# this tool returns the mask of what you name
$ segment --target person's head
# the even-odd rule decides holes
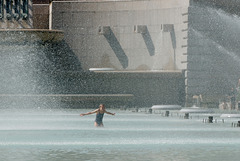
[[[100,104],[99,107],[100,110],[105,110],[105,108],[104,104]]]

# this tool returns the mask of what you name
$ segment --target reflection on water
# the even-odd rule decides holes
[[[86,111],[80,110],[66,110],[62,111],[58,110],[49,110],[29,111],[13,112],[0,110],[0,160],[22,160],[26,161],[41,160],[55,161],[64,160],[89,160],[93,161],[98,160],[110,161],[115,160],[139,160],[148,161],[175,160],[225,160],[229,159],[234,160],[238,160],[240,156],[238,148],[240,141],[240,129],[231,127],[231,123],[236,120],[227,119],[224,124],[222,122],[210,124],[202,122],[202,116],[187,120],[175,116],[171,117],[163,117],[158,114],[152,114],[136,113],[114,110],[110,110],[118,114],[115,116],[105,115],[104,120],[105,128],[95,128],[93,125],[94,115],[79,117],[79,114]]]
[[[34,161],[38,160],[59,161],[59,160],[64,161],[87,160],[102,160],[131,161],[135,160],[146,161],[158,161],[175,160],[179,161],[198,160],[204,161],[207,160],[215,161],[231,159],[231,160],[236,161],[240,158],[238,153],[237,146],[232,150],[228,148],[215,146],[211,146],[211,149],[208,149],[208,146],[197,147],[191,146],[184,147],[175,146],[173,147],[167,146],[163,147],[139,148],[130,148],[125,150],[115,148],[111,149],[103,147],[99,148],[92,149],[82,148],[61,148],[63,147],[45,149],[43,148],[27,148],[21,149],[14,148],[10,149],[0,148],[2,154],[1,159],[6,161],[11,160],[15,160]]]

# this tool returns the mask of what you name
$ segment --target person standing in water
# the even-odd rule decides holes
[[[105,110],[105,108],[104,104],[100,104],[98,109],[95,110],[91,112],[85,113],[80,114],[80,116],[83,116],[92,114],[96,113],[96,118],[94,124],[96,127],[102,127],[104,126],[103,124],[103,120],[102,122],[104,114],[105,113],[112,115],[115,115],[115,113],[112,113]]]

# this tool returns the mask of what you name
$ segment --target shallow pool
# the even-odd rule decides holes
[[[164,117],[159,114],[147,114],[143,112],[135,113],[130,111],[108,110],[112,112],[116,112],[116,116],[104,115],[104,128],[94,128],[93,123],[96,115],[91,115],[80,117],[80,113],[90,111],[88,110],[2,110],[0,112],[0,160],[36,161],[39,160],[57,161],[66,160],[71,161],[78,160],[101,161],[110,161],[115,160],[128,161],[137,160],[148,161],[175,160],[180,161],[201,160],[199,161],[208,160],[214,161],[225,160],[238,161],[240,157],[239,149],[240,147],[240,128],[232,127],[230,123],[238,121],[233,119],[225,119],[224,123],[216,115],[215,119],[219,119],[218,123],[203,123],[203,118],[207,118],[207,115],[195,116],[190,119],[184,119],[178,115],[174,115],[169,117]]]

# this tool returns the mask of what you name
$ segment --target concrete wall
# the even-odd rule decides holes
[[[98,71],[100,72],[76,72],[62,73],[58,73],[53,77],[56,79],[55,86],[56,93],[61,93],[63,88],[65,89],[64,94],[90,94],[88,95],[97,94],[99,95],[104,94],[132,94],[133,98],[129,102],[123,101],[117,105],[127,106],[150,107],[157,104],[175,104],[184,105],[185,100],[184,85],[184,78],[182,73],[178,71],[172,72],[132,72],[114,71],[104,72]],[[103,101],[107,103],[111,102],[111,105],[116,105],[117,102],[112,102],[113,97]],[[80,100],[75,100],[80,102],[79,108],[85,104],[90,101],[86,100],[82,101]],[[91,102],[96,102],[101,103],[99,99],[92,99]]]
[[[86,72],[89,68],[96,68],[110,67],[119,70],[182,70],[186,69],[187,36],[188,16],[188,0],[174,1],[176,0],[155,0],[131,1],[128,0],[124,1],[52,1],[52,15],[51,24],[53,29],[60,29],[65,31],[65,39],[74,52],[78,56],[83,68]]]
[[[49,5],[50,1],[48,0],[33,0],[33,28],[38,29],[49,29]]]
[[[21,30],[19,38],[23,41],[18,41],[10,34],[15,34],[18,32],[2,32],[4,39],[11,38],[9,43],[2,41],[0,44],[5,54],[2,60],[1,75],[3,75],[1,82],[2,87],[2,95],[5,105],[11,100],[10,97],[17,100],[10,102],[9,107],[13,104],[18,106],[17,101],[27,94],[36,95],[40,94],[44,97],[53,98],[46,95],[54,94],[58,95],[65,94],[82,94],[91,96],[94,94],[100,95],[128,94],[133,95],[133,101],[127,103],[124,97],[120,98],[120,104],[125,105],[144,107],[149,107],[155,104],[183,104],[185,95],[184,86],[184,74],[181,72],[186,69],[187,34],[188,4],[187,0],[182,1],[168,0],[151,0],[135,1],[131,0],[121,1],[87,1],[52,1],[50,10],[48,10],[48,4],[34,4],[34,28],[46,28],[47,15],[50,13],[50,17],[52,29],[59,29],[64,31],[65,40],[54,43],[50,41],[54,39],[49,34],[46,40],[44,35],[44,40],[39,43],[31,42],[34,38],[24,35]],[[101,72],[89,72],[88,69],[96,67],[110,67],[115,68],[115,71]],[[79,108],[81,104],[89,104],[89,101],[76,100],[75,106]],[[117,103],[113,97],[103,101],[105,102]],[[90,103],[100,100],[96,98],[90,99]],[[21,36],[26,37],[29,42],[21,38]],[[26,96],[22,103],[28,101]],[[6,78],[6,70],[14,73],[7,72],[8,76]],[[51,31],[43,30],[45,34]],[[22,59],[20,59],[14,55],[19,55]],[[23,65],[17,61],[27,63]],[[13,61],[14,69],[11,69]],[[36,102],[33,99],[30,104]],[[73,106],[66,102],[67,106]],[[38,33],[41,30],[34,30]],[[28,57],[30,52],[32,57]],[[34,61],[28,61],[29,58]],[[35,37],[31,33],[29,35]]]
[[[49,4],[33,4],[33,28],[38,29],[49,29]]]
[[[90,76],[85,77],[81,75],[75,78],[80,80],[77,84],[68,82],[69,85],[74,85],[74,88],[68,87],[64,89],[75,89],[77,93],[94,94],[134,94],[132,105],[141,106],[151,106],[154,104],[183,104],[185,100],[184,77],[182,73],[187,67],[187,41],[188,19],[188,10],[189,0],[183,0],[179,1],[171,0],[148,0],[136,1],[130,0],[116,1],[110,0],[92,1],[53,1],[50,5],[50,28],[63,30],[65,34],[65,40],[80,61],[83,71],[87,71],[91,68],[113,68],[116,70],[111,73],[94,73]],[[157,72],[150,72],[154,70]]]

